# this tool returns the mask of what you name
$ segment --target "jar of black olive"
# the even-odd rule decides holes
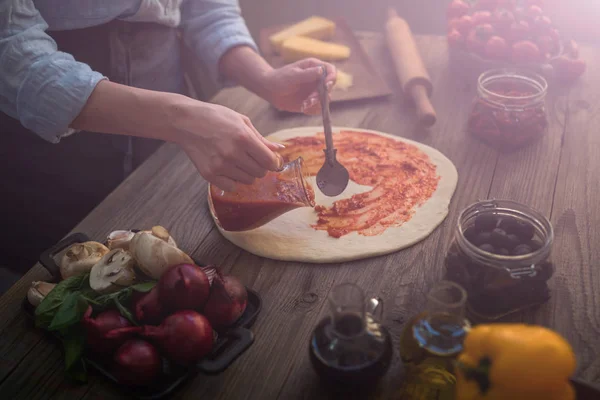
[[[494,320],[515,312],[543,303],[549,299],[550,293],[547,283],[554,273],[554,267],[550,259],[554,235],[552,225],[548,219],[538,212],[525,205],[507,200],[486,200],[475,203],[463,210],[459,217],[454,237],[445,259],[446,278],[463,286],[468,294],[468,311],[473,319]]]
[[[471,134],[501,150],[514,150],[523,146],[540,137],[547,131],[548,121],[545,105],[545,99],[548,88],[548,83],[541,75],[527,71],[515,69],[498,69],[487,71],[479,76],[477,87],[477,97],[474,102],[467,124],[467,130]]]

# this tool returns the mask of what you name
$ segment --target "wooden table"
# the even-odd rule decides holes
[[[332,106],[333,124],[384,131],[414,139],[439,149],[455,163],[460,179],[446,221],[425,240],[408,249],[386,256],[335,265],[309,265],[264,259],[240,250],[222,237],[211,220],[206,204],[206,184],[186,157],[175,145],[165,145],[73,230],[82,231],[99,241],[115,228],[144,227],[160,224],[171,230],[181,247],[203,262],[218,264],[261,294],[265,305],[254,328],[256,343],[227,370],[217,377],[197,376],[176,393],[173,398],[226,399],[325,398],[309,363],[307,345],[313,327],[328,311],[326,298],[332,286],[344,281],[356,282],[371,295],[381,295],[386,304],[385,322],[394,336],[394,362],[380,389],[380,394],[391,395],[399,380],[398,336],[407,318],[422,310],[425,292],[443,275],[443,255],[450,241],[459,211],[480,198],[508,198],[531,205],[550,218],[555,228],[554,261],[558,269],[552,281],[553,298],[544,306],[509,319],[551,326],[569,339],[578,355],[577,377],[600,383],[600,254],[600,134],[600,74],[592,68],[571,88],[553,88],[546,99],[552,127],[543,140],[514,153],[502,154],[466,135],[465,122],[475,90],[474,82],[464,83],[448,69],[446,41],[440,37],[418,37],[418,42],[435,87],[433,103],[438,113],[438,123],[429,133],[415,129],[415,115],[400,97]],[[21,311],[21,302],[31,281],[50,278],[43,268],[37,264],[0,299],[0,399],[113,399],[124,398],[115,387],[93,372],[88,385],[72,386],[64,380],[62,350],[39,331],[32,328]],[[240,88],[221,91],[213,100],[248,115],[263,134],[290,127],[320,124],[320,117],[280,115],[265,102]],[[376,34],[361,34],[361,41],[394,89],[397,85],[382,38]],[[581,55],[591,66],[600,65],[600,51],[583,46]]]

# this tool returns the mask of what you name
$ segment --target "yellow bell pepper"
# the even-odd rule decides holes
[[[464,343],[463,352],[459,355],[456,371],[457,379],[456,400],[575,400],[575,393],[569,379],[576,367],[576,360],[571,345],[556,332],[540,326],[520,324],[490,324],[475,326],[468,334]]]

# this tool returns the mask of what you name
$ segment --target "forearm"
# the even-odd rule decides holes
[[[231,49],[223,55],[220,61],[219,68],[221,73],[227,78],[235,82],[265,99],[269,100],[271,96],[265,84],[265,75],[273,69],[265,59],[248,46],[239,46]]]
[[[100,81],[94,90],[80,113],[71,125],[72,128],[110,134],[119,134],[178,142],[182,139],[172,125],[179,106],[188,100],[186,97],[171,93],[158,92],[131,87],[107,81]]]

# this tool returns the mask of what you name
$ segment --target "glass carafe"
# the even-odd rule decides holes
[[[303,160],[301,157],[286,164],[277,172],[270,171],[262,178],[257,180],[251,185],[238,184],[234,192],[225,192],[210,184],[209,189],[209,206],[218,226],[227,231],[244,231],[254,229],[265,224],[287,212],[300,207],[315,207],[314,192],[311,186],[307,181],[303,173]]]
[[[381,323],[383,308],[383,301],[379,298],[373,298],[366,301],[362,289],[354,284],[346,283],[334,287],[329,295],[330,314],[319,323],[315,329],[311,338],[309,349],[311,362],[313,366],[323,383],[338,390],[345,388],[352,389],[367,389],[375,386],[377,382],[388,371],[393,351],[389,333]]]
[[[400,338],[400,355],[405,367],[405,376],[398,399],[452,399],[456,381],[454,373],[454,361],[463,348],[463,342],[470,327],[470,323],[465,317],[467,293],[460,285],[449,281],[441,281],[434,286],[427,295],[427,302],[425,310],[411,319],[406,325]]]

